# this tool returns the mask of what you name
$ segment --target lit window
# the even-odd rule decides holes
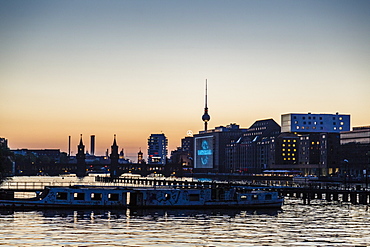
[[[294,152],[296,152],[296,149],[293,149]]]
[[[295,160],[295,158],[292,158],[292,160]]]
[[[282,149],[282,151],[285,151],[285,149]]]
[[[286,151],[290,152],[290,149],[289,149]]]
[[[340,127],[339,126],[339,130],[342,130],[344,128]]]
[[[344,118],[340,117],[339,116],[339,120],[342,120]]]
[[[296,125],[296,129],[299,129],[301,127],[297,126]]]
[[[296,140],[293,140],[293,142],[296,142]]]
[[[290,140],[287,141],[290,142]]]
[[[340,122],[340,125],[344,125],[344,122]]]
[[[338,128],[334,127],[334,131],[335,130]]]

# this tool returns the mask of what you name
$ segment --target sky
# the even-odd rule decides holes
[[[146,156],[148,136],[154,133],[164,133],[169,141],[169,152],[180,145],[188,130],[198,133],[204,128],[203,122],[205,79],[208,81],[209,128],[235,123],[246,129],[257,120],[273,118],[279,125],[281,115],[287,113],[334,113],[351,114],[351,126],[370,125],[370,1],[326,0],[315,1],[219,0],[188,1],[158,0],[51,1],[47,0],[21,1],[0,1],[0,137],[7,138],[10,149],[27,148],[55,148],[68,152],[68,136],[72,136],[72,155],[76,153],[80,133],[88,151],[90,143],[90,135],[96,135],[96,155],[104,155],[113,142],[113,135],[117,134],[117,144],[125,150],[126,157],[136,161],[140,148]]]

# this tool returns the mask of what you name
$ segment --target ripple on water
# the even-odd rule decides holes
[[[366,246],[370,241],[370,227],[369,223],[370,213],[362,206],[327,204],[322,205],[320,201],[315,201],[313,205],[302,205],[299,201],[289,200],[282,210],[271,212],[247,211],[227,211],[221,212],[209,210],[201,211],[186,211],[174,210],[170,212],[160,211],[145,211],[139,212],[113,211],[38,211],[0,213],[0,226],[1,232],[0,245],[13,246],[144,246],[156,245],[161,246],[302,246]]]

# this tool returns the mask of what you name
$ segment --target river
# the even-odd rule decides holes
[[[370,214],[366,206],[345,204],[340,205],[321,201],[315,201],[310,205],[304,205],[298,200],[287,199],[285,204],[281,210],[242,211],[218,210],[172,210],[168,211],[160,210],[131,211],[127,210],[118,211],[98,210],[75,211],[71,210],[13,211],[0,211],[0,246],[7,246],[153,246],[296,246],[368,246],[370,242]]]

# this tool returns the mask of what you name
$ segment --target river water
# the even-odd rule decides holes
[[[301,201],[288,199],[281,210],[234,211],[226,210],[175,210],[171,211],[159,210],[134,211],[126,210],[119,211],[97,210],[76,211],[72,210],[12,211],[0,211],[0,246],[150,246],[154,245],[159,246],[370,246],[370,213],[365,206],[347,204],[343,205],[315,201],[310,205],[303,205]]]

